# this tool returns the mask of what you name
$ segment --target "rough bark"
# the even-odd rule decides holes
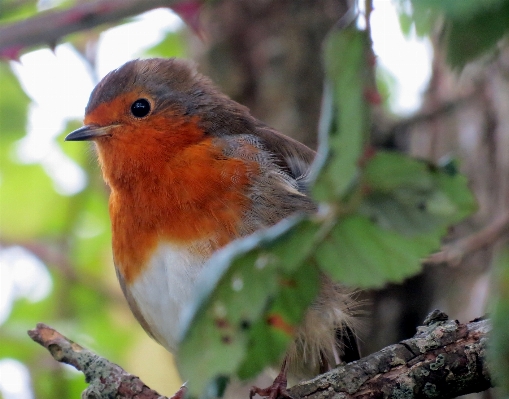
[[[148,387],[137,377],[128,373],[119,366],[70,340],[52,328],[42,323],[38,323],[36,329],[28,331],[29,336],[36,342],[45,347],[57,361],[68,364],[83,372],[89,385],[82,395],[82,399],[93,399],[108,398],[129,399],[133,398],[140,399],[166,399]]]
[[[443,313],[436,311],[428,316],[425,326],[421,326],[414,337],[383,349],[360,360],[333,370],[310,381],[297,385],[290,390],[293,396],[300,398],[327,399],[374,398],[451,398],[469,393],[484,391],[492,386],[486,362],[487,334],[490,328],[488,320],[477,320],[464,325],[452,320],[447,321],[447,316]]]
[[[488,320],[476,320],[466,324],[447,319],[447,315],[435,310],[427,318],[414,337],[385,348],[362,359],[337,368],[312,380],[301,383],[291,388],[290,393],[296,399],[394,398],[450,398],[469,393],[483,391],[492,386],[485,355],[490,327]],[[148,387],[137,377],[128,373],[119,366],[71,341],[49,326],[39,323],[35,329],[28,332],[32,339],[46,348],[57,361],[70,364],[85,374],[89,386],[83,394],[83,398],[98,399],[103,398],[148,399],[155,398],[162,399],[166,398]],[[182,395],[182,388],[176,395]]]

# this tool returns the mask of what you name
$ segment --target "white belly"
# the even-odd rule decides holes
[[[195,283],[204,263],[208,259],[210,251],[210,245],[197,245],[192,249],[202,249],[198,251],[165,243],[159,245],[156,251],[150,260],[148,266],[128,289],[141,315],[150,327],[150,331],[156,340],[167,349],[172,352],[176,352],[180,320],[181,320],[182,310],[196,294],[195,289]]]

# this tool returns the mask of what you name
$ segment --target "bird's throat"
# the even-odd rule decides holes
[[[163,242],[185,246],[198,241],[210,240],[212,249],[217,249],[239,236],[239,226],[250,202],[247,195],[249,188],[249,173],[255,172],[256,165],[238,159],[225,157],[212,139],[206,139],[194,145],[189,146],[170,156],[150,151],[151,158],[118,152],[112,157],[98,149],[104,177],[111,188],[109,208],[112,225],[113,249],[116,264],[128,284],[142,271],[155,248]]]

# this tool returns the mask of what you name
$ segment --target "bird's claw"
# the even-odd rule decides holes
[[[281,372],[276,378],[272,384],[272,385],[266,388],[260,388],[253,386],[250,390],[250,399],[252,399],[257,394],[260,396],[265,397],[269,399],[275,399],[282,398],[293,399],[289,393],[287,389],[287,381],[286,372]]]

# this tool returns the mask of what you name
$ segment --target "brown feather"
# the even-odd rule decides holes
[[[85,122],[97,126],[115,125],[116,133],[96,139],[105,180],[113,187],[110,203],[114,240],[114,250],[120,282],[133,313],[149,334],[153,334],[126,286],[136,279],[159,240],[190,242],[194,239],[211,239],[213,250],[235,239],[271,225],[296,212],[314,213],[317,206],[309,196],[309,169],[316,153],[304,145],[268,127],[249,114],[249,110],[223,94],[189,62],[173,59],[133,60],[107,75],[92,92],[87,108]],[[318,297],[310,308],[288,353],[288,358],[294,369],[316,370],[325,362],[333,366],[336,351],[342,352],[337,340],[336,330],[351,327],[355,303],[351,292],[322,276],[322,287]],[[129,115],[130,104],[138,98],[146,98],[152,106],[152,112],[146,120],[139,121]],[[161,186],[168,190],[161,195]]]

